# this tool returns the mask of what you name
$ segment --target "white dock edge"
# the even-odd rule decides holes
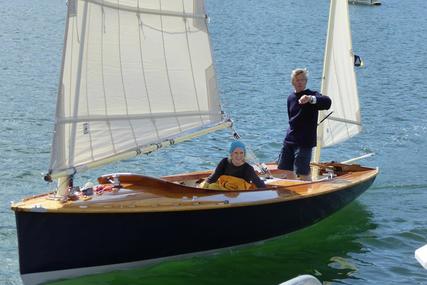
[[[280,284],[278,285],[322,285],[322,284],[318,279],[311,275],[301,275],[299,276],[294,278]]]
[[[419,248],[415,251],[415,257],[422,266],[426,269],[427,269],[427,244]]]

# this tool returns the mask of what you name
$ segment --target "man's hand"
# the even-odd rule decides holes
[[[310,102],[312,96],[310,95],[304,95],[298,100],[299,104],[305,104]]]

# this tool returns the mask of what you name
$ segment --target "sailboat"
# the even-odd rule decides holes
[[[265,177],[266,189],[225,191],[201,189],[196,186],[212,172],[202,171],[162,177],[152,177],[131,173],[111,173],[98,178],[99,185],[73,186],[73,178],[83,171],[158,150],[207,133],[231,126],[231,121],[223,114],[218,93],[205,11],[203,1],[184,0],[150,1],[69,0],[60,81],[58,91],[54,134],[49,172],[44,179],[57,181],[57,188],[53,192],[30,197],[11,205],[16,217],[20,271],[24,284],[37,284],[46,281],[119,269],[137,267],[166,259],[182,257],[267,240],[314,224],[352,202],[371,185],[378,173],[378,169],[352,164],[315,162],[317,177],[312,181],[287,180],[274,177],[278,166],[274,163],[267,164],[268,173]],[[333,99],[333,114],[324,114],[319,132],[319,147],[341,142],[361,131],[347,1],[331,0],[322,91]]]
[[[378,0],[348,0],[349,3],[354,4],[372,5],[377,5],[375,6],[381,5],[381,2]]]

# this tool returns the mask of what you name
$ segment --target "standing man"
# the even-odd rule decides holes
[[[286,136],[284,140],[279,159],[278,165],[279,173],[289,179],[294,179],[298,177],[302,180],[310,180],[310,163],[312,152],[312,148],[316,146],[317,138],[317,131],[318,111],[330,109],[331,104],[331,99],[326,96],[322,96],[319,92],[306,89],[308,74],[307,69],[294,69],[291,75],[291,82],[295,90],[288,96],[287,103],[288,116],[289,120],[289,125]]]

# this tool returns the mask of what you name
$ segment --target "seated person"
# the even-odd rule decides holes
[[[214,171],[205,181],[201,183],[200,187],[206,189],[229,190],[246,190],[266,187],[265,183],[259,178],[252,166],[245,161],[246,147],[241,141],[233,141],[231,144],[229,149],[230,157],[222,159]]]

